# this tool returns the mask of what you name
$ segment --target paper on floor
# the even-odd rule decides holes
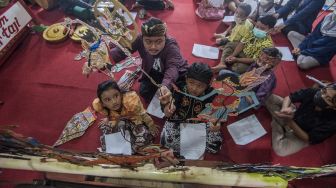
[[[213,59],[218,59],[219,51],[219,49],[215,47],[209,46],[198,44],[194,44],[192,52],[192,54],[198,57]]]
[[[128,131],[125,131],[125,135],[123,136],[121,132],[114,133],[105,135],[104,134],[105,138],[106,153],[116,154],[131,155],[132,155],[132,150],[130,140],[130,135]]]
[[[230,22],[234,22],[234,16],[225,16],[222,21],[223,22],[227,22],[225,23]]]
[[[158,96],[158,92],[157,92],[152,99],[150,103],[147,108],[147,113],[159,118],[163,118],[165,116],[161,109],[160,101],[159,100]]]
[[[282,60],[285,61],[294,61],[293,55],[292,54],[289,48],[287,47],[276,47],[282,54]]]
[[[205,123],[194,124],[190,123],[181,123],[180,126],[180,154],[186,158],[187,159],[192,159],[196,160],[201,158],[200,157],[204,154],[206,145],[206,127]]]
[[[234,141],[237,145],[245,145],[257,139],[266,134],[266,132],[254,114],[245,118],[227,126],[227,128]]]

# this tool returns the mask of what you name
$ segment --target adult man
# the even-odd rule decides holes
[[[175,39],[171,38],[167,36],[167,25],[160,20],[156,18],[150,18],[149,20],[143,23],[141,28],[142,34],[138,36],[136,40],[133,42],[131,52],[138,51],[142,60],[142,67],[147,74],[158,84],[160,84],[164,87],[170,88],[172,83],[176,82],[178,78],[184,75],[187,69],[187,61],[181,56],[180,49]],[[153,84],[149,78],[144,75],[139,81],[141,82],[140,87],[140,95],[148,102],[150,101],[158,89],[156,85]],[[116,63],[126,58],[126,56],[119,48],[115,48],[110,51],[111,56]]]
[[[272,115],[273,119],[271,124],[272,126],[272,145],[275,152],[280,156],[286,156],[297,152],[303,148],[311,144],[316,144],[321,142],[333,135],[336,131],[336,83],[332,83],[321,89],[319,88],[313,88],[303,89],[293,93],[283,99],[280,96],[272,95],[266,100],[266,106]],[[296,111],[293,103],[301,103]]]

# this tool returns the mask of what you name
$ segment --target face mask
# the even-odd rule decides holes
[[[241,18],[237,17],[236,13],[234,16],[234,20],[236,23],[237,24],[241,24],[243,21]]]
[[[313,100],[315,105],[320,108],[323,109],[324,109],[329,106],[322,97],[322,95],[321,91],[319,91],[314,95],[314,99]]]
[[[259,1],[261,6],[265,6],[270,2],[267,0],[261,0]]]
[[[265,38],[267,36],[267,32],[259,29],[255,27],[253,29],[253,33],[255,37],[260,38]]]

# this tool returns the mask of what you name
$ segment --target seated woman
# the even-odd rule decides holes
[[[199,4],[199,5],[195,12],[197,16],[198,16],[203,19],[210,19],[214,20],[219,19],[223,19],[225,11],[224,2],[224,0],[202,0]]]
[[[93,101],[93,106],[94,110],[108,117],[100,123],[100,128],[104,134],[101,137],[102,147],[105,152],[105,146],[104,135],[122,131],[128,130],[131,136],[130,137],[131,146],[134,154],[141,147],[148,145],[152,143],[154,139],[154,137],[158,130],[151,117],[147,114],[145,109],[144,109],[139,97],[134,91],[125,92],[120,89],[116,82],[109,80],[99,83],[97,90],[97,94],[98,98]]]
[[[254,22],[255,22],[261,17],[268,15],[273,15],[275,12],[275,5],[274,0],[260,0],[257,5],[257,7],[250,17],[249,18]]]
[[[324,65],[328,64],[333,57],[336,53],[336,21],[335,23],[336,15],[336,11],[327,15],[316,27],[313,32],[306,37],[292,30],[289,34],[289,39],[290,37],[294,48],[293,53],[295,55],[297,55],[297,65],[302,69],[309,69],[317,66]]]
[[[163,90],[164,96],[160,97],[160,101],[165,115],[167,119],[164,126],[163,130],[161,134],[161,144],[166,147],[173,149],[175,152],[180,153],[180,129],[181,123],[199,123],[201,122],[187,120],[191,118],[196,118],[199,113],[204,109],[206,104],[212,102],[216,95],[212,95],[203,101],[190,97],[178,92],[174,92],[171,94],[169,90],[164,92]],[[211,69],[207,64],[199,63],[193,63],[188,69],[185,81],[179,83],[177,87],[182,91],[194,96],[199,97],[204,96],[210,93],[214,89],[210,86],[212,79],[213,75]],[[212,123],[206,123],[206,151],[213,153],[217,153],[220,149],[222,144],[222,139],[221,134],[219,130],[220,126],[213,126]]]
[[[272,145],[276,154],[280,156],[286,156],[297,152],[311,144],[316,144],[321,142],[336,133],[336,83],[332,83],[321,89],[319,88],[313,88],[303,89],[293,93],[289,96],[285,97],[284,99],[275,95],[271,95],[266,102],[266,106],[272,116]],[[300,103],[300,106],[296,109],[294,103]]]

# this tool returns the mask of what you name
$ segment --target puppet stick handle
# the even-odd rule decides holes
[[[328,85],[315,78],[311,76],[307,75],[306,76],[307,78],[313,81],[321,86],[325,87]]]

